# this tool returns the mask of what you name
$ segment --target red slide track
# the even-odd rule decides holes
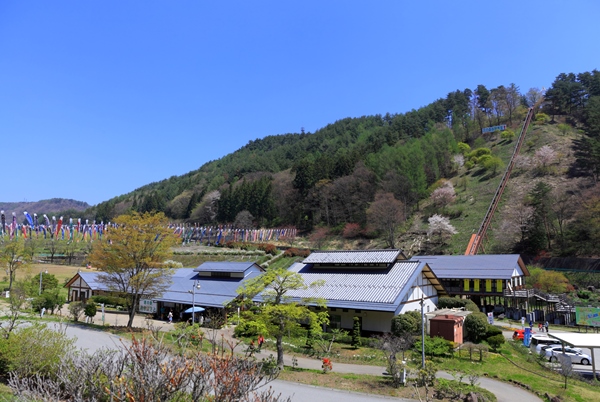
[[[480,250],[484,252],[483,244],[483,240],[490,225],[494,214],[500,201],[501,197],[510,177],[510,175],[514,166],[516,156],[518,155],[525,138],[528,128],[534,113],[534,108],[530,108],[524,122],[514,150],[509,163],[501,180],[489,207],[477,233],[472,235],[464,255],[475,255]]]

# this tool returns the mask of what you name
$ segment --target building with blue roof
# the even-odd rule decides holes
[[[439,279],[450,296],[470,297],[478,306],[483,308],[488,305],[487,310],[492,306],[502,305],[506,308],[510,307],[516,309],[531,295],[525,288],[525,277],[529,276],[529,272],[519,254],[480,254],[476,255],[451,255],[413,256],[410,261],[420,261],[428,264]],[[517,318],[522,317],[518,311]]]
[[[154,313],[160,318],[165,319],[169,311],[173,312],[175,319],[184,317],[181,313],[193,305],[207,309],[214,309],[223,310],[226,305],[238,297],[237,289],[246,281],[261,275],[265,270],[253,262],[206,262],[195,268],[184,268],[176,269],[171,276],[170,284],[163,294],[142,300],[138,311],[145,313]],[[79,272],[65,285],[69,290],[69,301],[84,301],[92,296],[110,293],[111,289],[97,279],[103,272],[95,272],[89,273]]]
[[[424,312],[435,311],[438,297],[447,294],[440,282],[426,262],[407,260],[401,250],[357,250],[355,251],[317,251],[310,254],[304,261],[292,265],[289,270],[300,274],[306,284],[324,280],[324,285],[320,287],[291,291],[285,294],[297,301],[306,298],[320,298],[325,300],[330,318],[330,327],[348,329],[353,329],[353,317],[359,317],[362,331],[368,333],[390,332],[392,317],[413,310],[420,311],[422,301]]]

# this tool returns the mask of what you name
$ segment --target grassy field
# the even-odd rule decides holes
[[[88,269],[84,267],[63,265],[47,264],[41,264],[30,264],[16,271],[16,280],[21,280],[35,277],[39,278],[40,272],[46,272],[49,274],[55,275],[61,285],[74,276],[78,272],[96,272],[96,269]],[[2,289],[8,287],[8,278],[6,275],[1,278],[0,285]]]

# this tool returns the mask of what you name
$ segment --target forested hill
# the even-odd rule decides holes
[[[329,228],[331,232],[341,234],[348,225],[353,225],[353,233],[360,236],[380,236],[385,232],[371,220],[373,203],[384,199],[402,205],[402,219],[409,221],[418,213],[450,215],[446,205],[424,211],[421,205],[430,205],[430,194],[447,180],[455,186],[461,178],[473,177],[479,182],[492,181],[500,174],[514,145],[512,141],[528,108],[533,106],[549,115],[548,121],[538,118],[537,123],[552,127],[559,123],[582,130],[586,144],[575,151],[577,161],[564,173],[589,179],[580,190],[592,189],[600,171],[600,91],[600,74],[595,70],[587,73],[559,75],[545,95],[536,87],[522,92],[516,84],[487,89],[483,84],[473,89],[456,90],[422,108],[405,113],[344,118],[312,133],[292,133],[267,137],[250,142],[236,152],[205,164],[195,171],[148,185],[100,204],[87,211],[87,217],[105,221],[130,210],[144,211],[160,210],[174,220],[205,225],[234,223],[238,226],[294,226],[302,230]],[[501,135],[482,135],[482,128],[505,124],[509,129]],[[560,219],[561,231],[576,218]],[[534,142],[529,152],[536,152]]]
[[[17,215],[19,222],[24,218],[23,212],[28,211],[32,216],[35,212],[40,215],[45,213],[51,216],[54,214],[68,214],[72,213],[76,215],[90,208],[89,204],[85,202],[68,199],[56,198],[43,200],[33,202],[0,202],[0,209],[5,211],[9,214],[13,212]]]

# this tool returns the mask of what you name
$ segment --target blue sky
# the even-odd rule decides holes
[[[51,198],[69,198],[96,204],[153,182],[194,170],[239,148],[252,140],[269,135],[316,130],[341,118],[375,114],[400,113],[424,106],[453,90],[516,83],[524,93],[531,87],[548,87],[559,73],[589,71],[600,68],[600,1],[576,1],[333,1],[208,1],[204,0],[152,1],[35,1],[5,0],[0,3],[0,138],[2,150],[0,201],[35,201]]]

